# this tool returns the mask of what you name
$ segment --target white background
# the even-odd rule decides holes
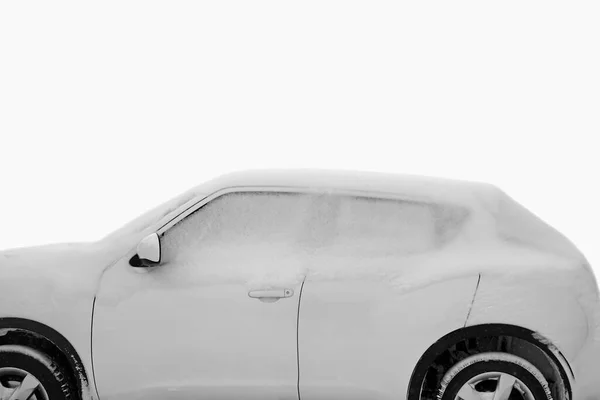
[[[598,172],[600,165],[596,141],[600,128],[600,3],[465,2],[337,2],[305,1],[290,3],[281,1],[199,2],[3,3],[0,7],[0,248],[68,241],[91,241],[103,236],[144,211],[205,180],[232,170],[260,167],[302,167],[352,169],[429,175],[492,182],[571,238],[600,273]]]

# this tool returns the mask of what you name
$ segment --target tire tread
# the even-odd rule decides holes
[[[15,354],[26,356],[33,359],[44,366],[51,374],[60,388],[63,397],[55,400],[77,400],[78,399],[71,380],[65,369],[58,363],[45,354],[37,350],[21,345],[2,345],[0,348],[0,357]]]
[[[485,353],[479,353],[468,357],[455,364],[444,376],[440,384],[437,395],[437,400],[442,400],[445,392],[448,387],[459,373],[470,366],[478,363],[495,361],[509,363],[517,365],[529,372],[541,385],[545,393],[548,400],[553,400],[550,387],[546,379],[540,371],[535,366],[525,359],[509,353],[493,352],[487,352]]]

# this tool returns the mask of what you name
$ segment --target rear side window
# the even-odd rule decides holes
[[[458,234],[468,214],[466,210],[453,206],[446,206],[421,202],[353,196],[326,195],[314,198],[305,228],[308,232],[303,235],[307,238],[319,238],[312,243],[313,247],[329,248],[332,253],[360,254],[366,256],[375,256],[406,255],[428,251],[444,245]]]

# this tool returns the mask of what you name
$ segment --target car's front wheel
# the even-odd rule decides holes
[[[58,364],[42,353],[24,346],[16,345],[5,345],[0,347],[0,399],[21,400],[68,400],[75,399],[75,393],[63,369]]]
[[[529,362],[512,354],[490,352],[477,354],[464,359],[452,367],[443,377],[438,393],[438,400],[553,400],[547,381],[539,370]]]

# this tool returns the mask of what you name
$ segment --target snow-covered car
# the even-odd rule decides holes
[[[205,183],[144,215],[95,243],[54,245],[0,252],[0,399],[208,399],[315,400],[424,399],[573,400],[577,379],[587,371],[578,361],[593,345],[598,305],[598,286],[585,257],[563,236],[492,185],[419,177],[328,171],[250,171],[226,175]]]

